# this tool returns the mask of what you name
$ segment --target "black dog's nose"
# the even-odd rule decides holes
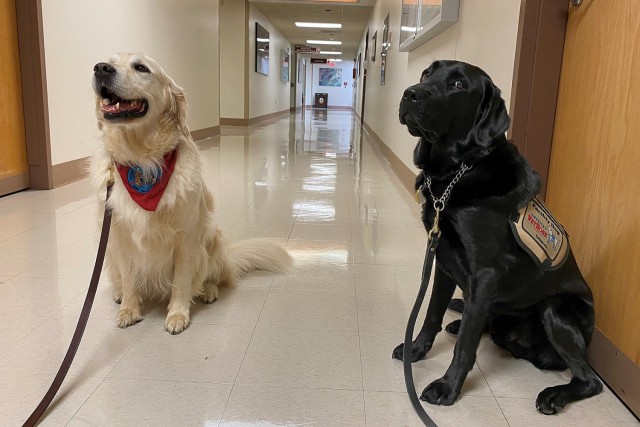
[[[97,64],[94,67],[94,74],[98,77],[105,77],[115,73],[115,69],[112,65],[107,63],[102,62]]]
[[[431,87],[421,83],[411,86],[404,91],[402,101],[410,101],[414,102],[423,100],[432,96],[433,95]]]
[[[416,101],[419,99],[416,90],[413,88],[409,88],[405,90],[403,95],[403,99],[409,100]]]

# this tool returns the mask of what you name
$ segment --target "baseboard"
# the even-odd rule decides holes
[[[89,161],[89,157],[86,157],[78,159],[58,164],[52,166],[52,177],[53,189],[82,179],[87,176],[87,162]]]
[[[249,119],[239,118],[220,118],[220,125],[225,126],[245,126],[245,127],[249,125]]]
[[[30,183],[29,178],[29,174],[30,173],[26,172],[15,176],[0,178],[0,196],[6,195],[18,191],[28,188]]]
[[[640,418],[640,366],[636,365],[633,361],[618,349],[597,327],[594,331],[588,352],[588,360],[592,367],[614,392],[627,406],[636,416]]]
[[[365,130],[375,144],[375,146],[380,150],[382,155],[387,161],[403,185],[412,196],[415,192],[414,185],[415,185],[416,173],[406,166],[384,142],[371,128],[365,120],[363,125]]]
[[[252,118],[249,119],[249,124],[250,126],[267,120],[278,118],[283,115],[286,114],[290,114],[290,109],[285,109],[287,110],[283,110],[276,112]]]
[[[190,132],[193,140],[196,141],[202,140],[207,138],[211,138],[220,135],[220,126],[215,126],[211,127],[198,130],[192,131]]]

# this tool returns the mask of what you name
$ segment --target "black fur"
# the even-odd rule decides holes
[[[554,414],[568,403],[598,394],[603,386],[587,362],[586,351],[595,325],[592,294],[581,274],[572,253],[562,267],[553,271],[542,271],[525,251],[518,246],[508,223],[508,217],[525,205],[539,192],[540,178],[505,135],[510,120],[499,90],[486,73],[477,67],[457,61],[437,61],[424,71],[420,82],[405,91],[400,106],[400,120],[419,141],[414,151],[414,164],[424,172],[417,177],[416,188],[421,187],[426,175],[432,178],[432,189],[437,198],[441,195],[463,162],[473,166],[454,187],[440,218],[441,237],[437,251],[434,284],[425,322],[411,349],[412,362],[425,358],[441,328],[443,317],[457,284],[466,295],[461,322],[450,324],[450,332],[458,334],[453,359],[444,376],[426,387],[420,398],[433,404],[450,405],[457,399],[466,377],[475,362],[477,347],[483,331],[488,331],[495,343],[516,357],[528,360],[541,369],[570,369],[573,377],[569,384],[544,389],[537,397],[536,406],[541,413]],[[428,231],[432,228],[435,212],[428,191],[424,191],[428,201],[423,206],[423,223]],[[393,352],[393,358],[403,359],[404,350],[402,343]]]

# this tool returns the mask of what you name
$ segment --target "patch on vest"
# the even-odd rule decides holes
[[[510,221],[511,228],[518,243],[539,265],[543,270],[553,270],[562,266],[569,253],[569,241],[567,233],[559,222],[551,214],[542,200],[537,196],[519,211],[517,218]]]

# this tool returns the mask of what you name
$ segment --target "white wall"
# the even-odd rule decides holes
[[[331,67],[327,64],[313,64],[312,83],[311,89],[308,93],[306,99],[307,104],[313,105],[315,97],[315,93],[328,93],[328,106],[352,107],[353,81],[352,75],[353,65],[353,61],[344,61],[338,63],[333,67]],[[341,87],[319,86],[319,72],[320,68],[337,68],[342,69],[342,82]],[[346,81],[347,87],[343,86]]]
[[[520,6],[520,0],[460,0],[459,22],[411,52],[398,52],[401,14],[401,2],[394,0],[378,0],[369,21],[370,38],[377,30],[377,56],[375,62],[368,60],[366,99],[364,120],[407,166],[416,171],[412,161],[412,152],[417,141],[399,124],[398,113],[399,102],[402,94],[407,87],[418,82],[421,72],[437,59],[455,59],[471,63],[481,67],[490,75],[497,86],[502,89],[502,96],[509,107],[510,100]],[[382,26],[388,12],[389,16],[391,48],[388,53],[386,68],[386,85],[380,86],[380,50],[382,43]],[[360,77],[356,99],[357,112],[361,114],[362,81]],[[364,54],[364,33],[359,51]]]
[[[249,66],[246,62],[247,55],[245,51],[245,46],[247,27],[247,18],[245,14],[245,2],[240,0],[220,0],[220,118],[245,118],[245,68]]]
[[[83,0],[42,0],[42,9],[52,164],[57,164],[89,156],[93,153],[97,143],[97,132],[91,83],[93,66],[117,52],[142,52],[154,58],[177,83],[185,89],[189,107],[188,128],[197,130],[219,125],[218,0],[116,0],[100,3]]]
[[[255,6],[251,4],[250,8],[249,29],[249,88],[250,92],[249,113],[250,118],[290,109],[290,91],[291,69],[288,83],[281,80],[281,49],[289,49],[291,62],[291,43],[283,37]],[[266,76],[255,71],[255,22],[259,22],[269,33],[270,65],[269,75]]]

